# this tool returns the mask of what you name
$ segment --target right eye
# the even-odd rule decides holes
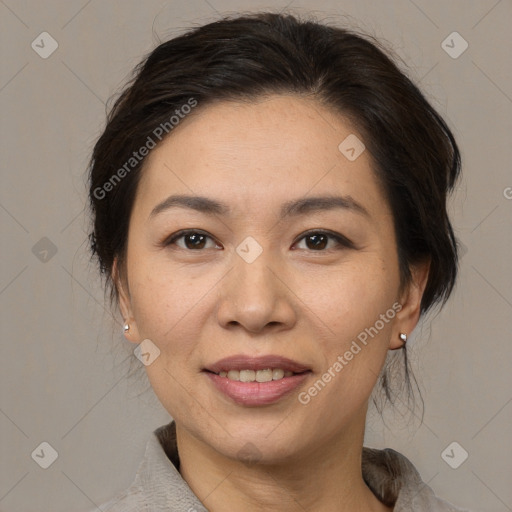
[[[181,230],[173,234],[164,241],[162,245],[167,247],[175,245],[181,249],[187,250],[198,251],[205,249],[219,247],[215,243],[212,237],[203,231],[189,229],[187,230]],[[214,242],[213,246],[206,247],[208,239]],[[183,239],[183,244],[176,243],[179,241]]]

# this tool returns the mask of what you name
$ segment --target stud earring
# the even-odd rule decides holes
[[[127,333],[130,329],[130,327],[128,323],[125,323],[123,327],[124,334],[125,333]]]
[[[402,348],[405,347],[405,346],[407,342],[407,334],[403,333],[400,333],[399,336],[400,338],[403,342]]]

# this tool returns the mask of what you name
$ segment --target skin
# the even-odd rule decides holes
[[[125,337],[136,344],[148,338],[160,349],[160,356],[146,368],[152,387],[163,405],[176,422],[182,476],[209,511],[391,511],[370,492],[361,475],[361,456],[368,401],[389,350],[401,347],[400,332],[410,333],[418,321],[420,303],[428,272],[428,264],[412,267],[413,279],[405,289],[400,289],[396,243],[391,213],[372,168],[368,150],[350,162],[337,147],[350,133],[362,138],[347,120],[310,99],[296,96],[274,95],[249,103],[223,102],[200,108],[183,121],[148,157],[131,215],[125,267],[112,269],[119,291],[121,312],[131,328]],[[238,405],[220,393],[201,370],[210,363],[234,354],[256,355],[277,354],[307,364],[313,371],[302,386],[273,405],[253,407]],[[403,308],[306,406],[298,402],[298,393],[307,390],[348,348],[357,335],[373,324],[397,301]],[[368,215],[340,208],[279,219],[279,209],[284,202],[309,196],[348,195],[367,210]],[[204,195],[229,205],[231,216],[211,215],[177,206],[150,217],[152,209],[172,194]],[[355,247],[346,247],[329,238],[319,249],[304,236],[306,230],[330,230],[351,239]],[[187,236],[166,247],[161,242],[180,229],[197,229],[209,236],[199,250]],[[235,249],[249,235],[255,239],[264,251],[250,264],[240,257]],[[239,450],[250,445],[258,462],[250,464],[242,458]]]

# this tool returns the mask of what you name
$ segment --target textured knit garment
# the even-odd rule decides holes
[[[100,507],[102,511],[109,512],[208,512],[179,473],[179,459],[176,441],[175,422],[172,422],[155,430],[147,444],[144,458],[139,467],[134,481],[128,489]],[[424,483],[416,469],[406,457],[391,449],[380,450],[363,447],[362,460],[362,471],[365,482],[379,500],[389,506],[394,505],[394,512],[470,512],[456,507],[437,497],[429,486]]]

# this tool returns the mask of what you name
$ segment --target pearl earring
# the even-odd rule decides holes
[[[403,348],[406,345],[407,341],[407,334],[404,333],[400,333],[399,336],[400,338],[403,342]]]
[[[127,333],[130,329],[130,327],[128,323],[125,323],[123,327],[124,334],[125,333]]]

